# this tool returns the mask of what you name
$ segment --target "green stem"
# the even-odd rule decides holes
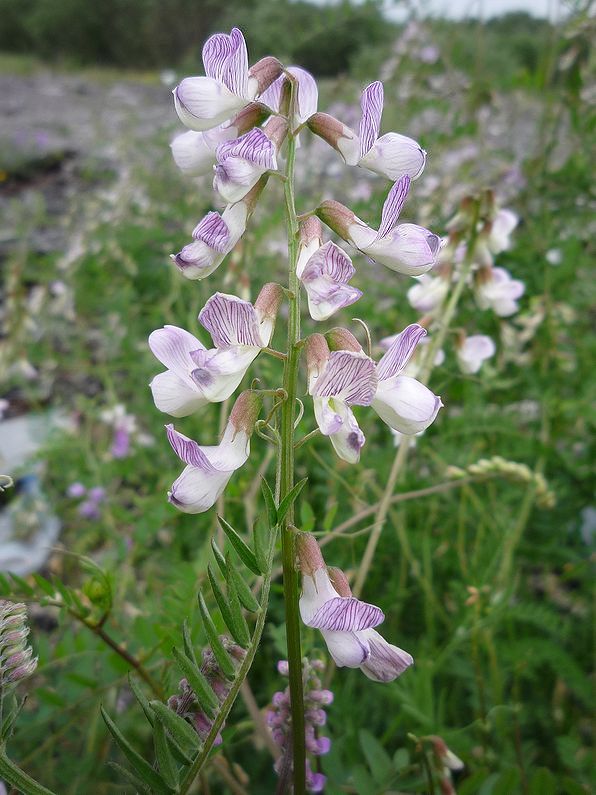
[[[280,501],[290,492],[294,484],[294,455],[295,433],[294,427],[299,359],[298,343],[300,339],[300,286],[296,271],[298,252],[298,223],[296,215],[294,192],[294,172],[296,145],[295,137],[290,130],[288,138],[286,180],[284,186],[289,258],[288,289],[289,314],[288,327],[287,356],[284,368],[283,387],[288,395],[281,408],[280,443],[277,491]],[[305,791],[305,735],[298,593],[299,589],[298,575],[295,563],[295,537],[290,527],[294,521],[294,511],[292,506],[281,524],[283,579],[289,672],[289,681],[292,717],[293,771],[294,795],[303,795]],[[292,83],[291,109],[294,101],[294,87]]]
[[[3,744],[0,748],[0,778],[18,790],[26,795],[55,795],[55,793],[37,782],[23,771],[8,758]]]

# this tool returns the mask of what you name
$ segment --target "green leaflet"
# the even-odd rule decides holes
[[[164,703],[157,701],[152,701],[150,704],[155,713],[156,717],[162,722],[164,726],[184,752],[195,753],[200,743],[199,737],[197,733],[184,718],[178,715]]]
[[[222,517],[218,516],[218,521],[222,529],[226,534],[232,545],[245,565],[256,575],[260,575],[263,573],[259,567],[254,553],[243,540],[234,528]]]
[[[235,667],[230,657],[224,647],[219,637],[217,630],[208,610],[202,593],[199,592],[198,598],[200,611],[202,618],[212,651],[222,672],[226,678],[231,679],[235,678]]]
[[[151,766],[131,745],[110,717],[102,706],[101,713],[108,729],[116,742],[130,763],[134,768],[143,781],[147,783],[154,791],[160,795],[169,795],[173,790],[155,770]]]
[[[208,715],[213,715],[219,704],[219,700],[205,677],[200,670],[197,664],[189,659],[176,648],[173,648],[173,655],[178,665],[194,692],[200,705]]]

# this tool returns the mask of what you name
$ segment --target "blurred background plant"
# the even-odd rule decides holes
[[[431,385],[448,407],[408,454],[365,587],[389,616],[387,632],[417,660],[407,676],[383,690],[364,682],[356,671],[333,675],[334,704],[328,716],[329,753],[320,758],[330,793],[431,792],[449,784],[461,794],[589,793],[592,746],[590,568],[596,512],[591,486],[591,328],[594,197],[590,180],[593,140],[593,17],[578,3],[557,23],[513,13],[484,22],[410,19],[394,24],[379,3],[314,5],[303,3],[120,2],[98,3],[0,0],[3,131],[0,141],[0,256],[2,260],[0,470],[14,477],[16,488],[2,491],[1,569],[0,596],[29,605],[32,644],[39,661],[10,744],[11,759],[59,793],[123,791],[125,785],[106,761],[123,762],[100,718],[101,703],[141,750],[151,737],[128,685],[127,672],[142,670],[141,684],[168,695],[177,692],[181,672],[160,662],[180,640],[180,621],[188,617],[199,647],[197,592],[205,583],[214,515],[181,516],[164,499],[173,474],[171,455],[147,386],[157,367],[145,343],[167,315],[200,336],[195,316],[214,287],[253,298],[258,284],[283,275],[282,211],[274,187],[236,252],[210,281],[184,290],[168,260],[212,202],[209,179],[187,182],[167,156],[167,145],[178,128],[168,92],[178,77],[198,70],[200,44],[211,31],[243,27],[253,60],[270,52],[311,70],[323,80],[320,106],[352,123],[363,79],[385,81],[385,127],[416,137],[430,154],[411,215],[443,234],[463,198],[489,189],[521,219],[509,247],[495,259],[527,286],[518,313],[505,319],[481,310],[466,292]],[[362,416],[368,446],[358,467],[343,466],[322,439],[308,446],[309,501],[301,503],[300,526],[333,547],[333,562],[354,574],[362,557],[396,450],[390,430]],[[202,791],[269,793],[275,788],[274,757],[263,718],[273,693],[285,687],[275,665],[284,654],[282,593],[274,580],[268,626],[242,699],[235,706],[216,758],[201,780]],[[334,194],[367,220],[384,195],[385,182],[364,176],[344,181],[336,155],[316,139],[299,151],[302,197],[318,202],[324,180],[334,177]],[[409,280],[371,268],[359,257],[354,284],[366,292],[359,314],[369,318],[373,339],[385,338],[419,317],[406,298]],[[252,527],[260,478],[272,464],[266,446],[255,439],[255,454],[225,492],[225,511],[239,529]],[[478,373],[460,374],[456,355],[458,327],[493,337],[498,349]],[[189,431],[211,428],[214,442],[227,409],[210,406],[189,423]],[[322,639],[308,632],[305,653],[316,659]],[[29,567],[19,571],[8,554],[16,543]],[[266,382],[271,362],[258,358],[253,372]]]

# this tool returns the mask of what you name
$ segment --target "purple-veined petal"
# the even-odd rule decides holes
[[[222,33],[216,33],[208,38],[203,45],[202,54],[203,63],[206,75],[220,82],[224,82],[224,75],[232,52],[233,44],[230,35]]]
[[[231,157],[243,159],[266,170],[277,168],[275,145],[260,128],[255,128],[236,139],[222,142],[217,148],[216,153],[217,161],[222,164],[226,159]]]
[[[442,404],[440,397],[436,396],[430,389],[412,377],[399,375],[379,382],[377,391],[371,405],[381,418],[385,422],[393,429],[407,435],[415,434],[426,429],[434,421]]]
[[[421,326],[417,324],[412,324],[407,327],[396,337],[387,351],[377,365],[377,374],[380,382],[381,381],[399,374],[404,369],[414,352],[421,339],[426,336],[426,330]]]
[[[231,92],[240,97],[247,98],[248,92],[248,56],[245,39],[241,31],[237,28],[233,28],[229,37],[231,46],[231,50],[224,69],[222,80]]]
[[[339,596],[328,600],[321,606],[307,624],[314,628],[336,631],[358,631],[377,626],[384,621],[385,616],[382,610],[376,606],[359,600],[355,597],[343,597]]]
[[[189,279],[201,279],[211,274],[219,265],[223,261],[224,254],[219,254],[202,241],[194,241],[182,249],[177,255],[172,255],[173,260],[181,272],[183,276]]]
[[[410,177],[406,175],[400,178],[392,187],[383,206],[381,223],[377,235],[377,239],[383,238],[396,226],[399,216],[407,198],[411,182]]]
[[[333,351],[330,355],[325,368],[315,385],[313,396],[322,397],[336,397],[350,405],[370,405],[377,386],[376,364],[366,355],[351,351]]]
[[[210,248],[219,253],[226,253],[230,240],[230,231],[223,217],[218,212],[210,211],[204,217],[197,225],[193,231],[192,235],[195,240],[202,241]]]
[[[368,642],[370,651],[367,659],[360,667],[367,677],[375,681],[384,682],[392,681],[402,674],[407,668],[413,664],[413,659],[411,655],[403,650],[389,643],[374,629],[363,631],[362,636]]]
[[[187,381],[181,379],[174,371],[168,370],[155,376],[150,383],[152,394],[156,407],[161,411],[175,417],[184,417],[193,413],[203,406],[207,404],[208,400],[201,392],[189,385]]]
[[[190,351],[205,348],[198,339],[184,329],[167,324],[164,328],[153,331],[149,336],[148,343],[152,352],[163,365],[181,377],[188,377],[191,367]]]
[[[313,320],[320,321],[326,320],[339,310],[353,304],[362,297],[362,291],[349,285],[334,282],[325,276],[305,281],[304,285],[307,293],[309,312]]]
[[[225,348],[233,346],[251,346],[259,348],[264,347],[259,331],[259,323],[254,307],[248,302],[231,295],[223,294],[218,292],[209,298],[199,315],[199,321],[210,333],[217,348]]]
[[[308,260],[301,274],[301,280],[305,282],[311,279],[321,276],[329,276],[333,281],[345,284],[351,279],[355,272],[351,259],[340,247],[333,242],[329,241],[317,249]]]
[[[172,424],[166,425],[167,437],[174,451],[183,462],[206,473],[212,472],[214,468],[200,446],[195,441],[175,430]]]
[[[338,667],[345,667],[354,668],[358,667],[364,663],[370,654],[370,648],[368,642],[362,633],[348,632],[337,632],[326,630],[322,630],[322,634],[328,648],[330,654]]]
[[[413,181],[423,172],[426,161],[426,153],[415,140],[397,133],[387,133],[376,140],[370,150],[360,158],[358,165],[371,171],[394,181],[405,175],[409,176]]]
[[[379,135],[384,96],[383,84],[379,81],[375,81],[365,88],[362,93],[361,100],[361,108],[362,114],[359,129],[360,151],[360,159],[369,152]]]
[[[236,470],[246,462],[250,451],[250,439],[246,432],[241,430],[237,430],[231,420],[229,420],[220,445],[208,446],[203,446],[201,449],[213,467],[221,471]]]

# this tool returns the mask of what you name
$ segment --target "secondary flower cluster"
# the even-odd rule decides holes
[[[331,748],[330,738],[319,736],[319,728],[325,725],[327,717],[324,707],[333,703],[333,692],[322,689],[320,676],[325,667],[323,661],[304,658],[302,666],[303,674],[303,687],[306,751],[314,756],[325,755]],[[271,708],[266,712],[266,721],[271,730],[274,741],[280,747],[282,754],[275,764],[275,771],[281,776],[288,762],[291,751],[291,732],[292,728],[290,690],[287,686],[284,691],[278,691],[273,695]],[[323,792],[327,776],[312,771],[310,761],[306,760],[306,781],[308,791],[314,793]],[[277,667],[280,674],[287,677],[289,673],[288,661],[280,661]]]
[[[37,667],[37,657],[33,658],[33,651],[26,641],[30,631],[27,625],[27,612],[25,604],[0,600],[0,682],[3,686],[13,684],[31,675]]]
[[[169,708],[190,722],[203,742],[212,729],[212,722],[200,707],[195,692],[184,677],[179,683],[179,693],[170,697],[167,703]],[[229,692],[231,686],[219,667],[210,648],[203,649],[201,671],[220,702],[222,704]],[[221,640],[233,658],[239,665],[245,655],[245,650],[233,643],[228,638],[221,636]],[[223,740],[219,732],[213,745],[220,745]]]
[[[243,34],[235,27],[230,34],[217,34],[208,39],[203,49],[204,76],[186,78],[173,90],[176,113],[190,131],[177,137],[171,145],[175,161],[186,174],[214,173],[214,189],[226,205],[222,212],[209,211],[195,226],[191,242],[172,258],[184,277],[201,280],[213,272],[242,237],[271,172],[277,172],[280,151],[288,135],[295,137],[306,127],[330,144],[348,165],[366,169],[393,181],[376,230],[339,203],[328,199],[303,217],[298,234],[299,249],[296,273],[306,293],[311,317],[320,322],[361,298],[361,291],[349,283],[356,273],[350,257],[336,242],[325,240],[321,221],[358,251],[400,273],[418,276],[434,266],[440,249],[440,237],[413,223],[398,223],[413,180],[421,174],[427,157],[423,149],[411,138],[392,132],[380,135],[384,88],[380,82],[371,83],[362,93],[360,121],[357,133],[329,114],[318,112],[318,89],[312,75],[297,66],[283,67],[274,57],[266,57],[250,68]],[[393,429],[406,434],[417,434],[433,422],[442,403],[427,387],[402,372],[425,331],[416,324],[405,329],[378,363],[367,356],[350,332],[340,330],[310,337],[307,343],[308,389],[313,398],[316,420],[322,433],[329,436],[338,455],[347,462],[357,462],[365,439],[352,412],[353,405],[370,405]],[[184,417],[206,405],[231,398],[256,356],[269,346],[284,293],[279,284],[265,284],[254,304],[232,295],[217,293],[209,299],[197,318],[214,340],[209,350],[190,331],[169,325],[150,334],[149,347],[166,369],[152,380],[151,387],[156,407],[175,417]],[[168,440],[186,467],[169,491],[169,499],[178,509],[195,514],[209,509],[217,500],[234,471],[246,462],[260,403],[256,392],[247,391],[237,400],[220,444],[204,447],[167,425]]]
[[[327,568],[316,540],[310,533],[300,533],[297,539],[297,551],[302,580],[302,595],[299,602],[302,620],[306,625],[320,630],[330,653],[338,667],[360,668],[367,677],[377,682],[389,682],[401,675],[413,662],[411,655],[386,641],[374,628],[382,623],[385,617],[381,609],[373,605],[361,601],[353,596],[346,575],[339,568]]]
[[[495,266],[494,257],[511,247],[511,236],[518,223],[518,218],[512,211],[498,207],[491,192],[487,191],[478,199],[467,198],[462,203],[459,211],[448,224],[449,237],[432,272],[420,275],[407,294],[410,305],[423,316],[422,323],[428,326],[441,314],[450,290],[451,282],[468,277],[478,308],[491,310],[499,317],[509,317],[519,310],[518,301],[525,289],[523,282],[513,279],[506,269]],[[455,350],[458,364],[463,374],[473,374],[478,372],[484,362],[495,354],[496,348],[493,340],[489,336],[476,334],[468,336],[461,330],[456,339]],[[465,238],[474,226],[473,248],[469,250],[469,245]],[[462,269],[467,261],[470,265],[471,276],[462,275]]]

